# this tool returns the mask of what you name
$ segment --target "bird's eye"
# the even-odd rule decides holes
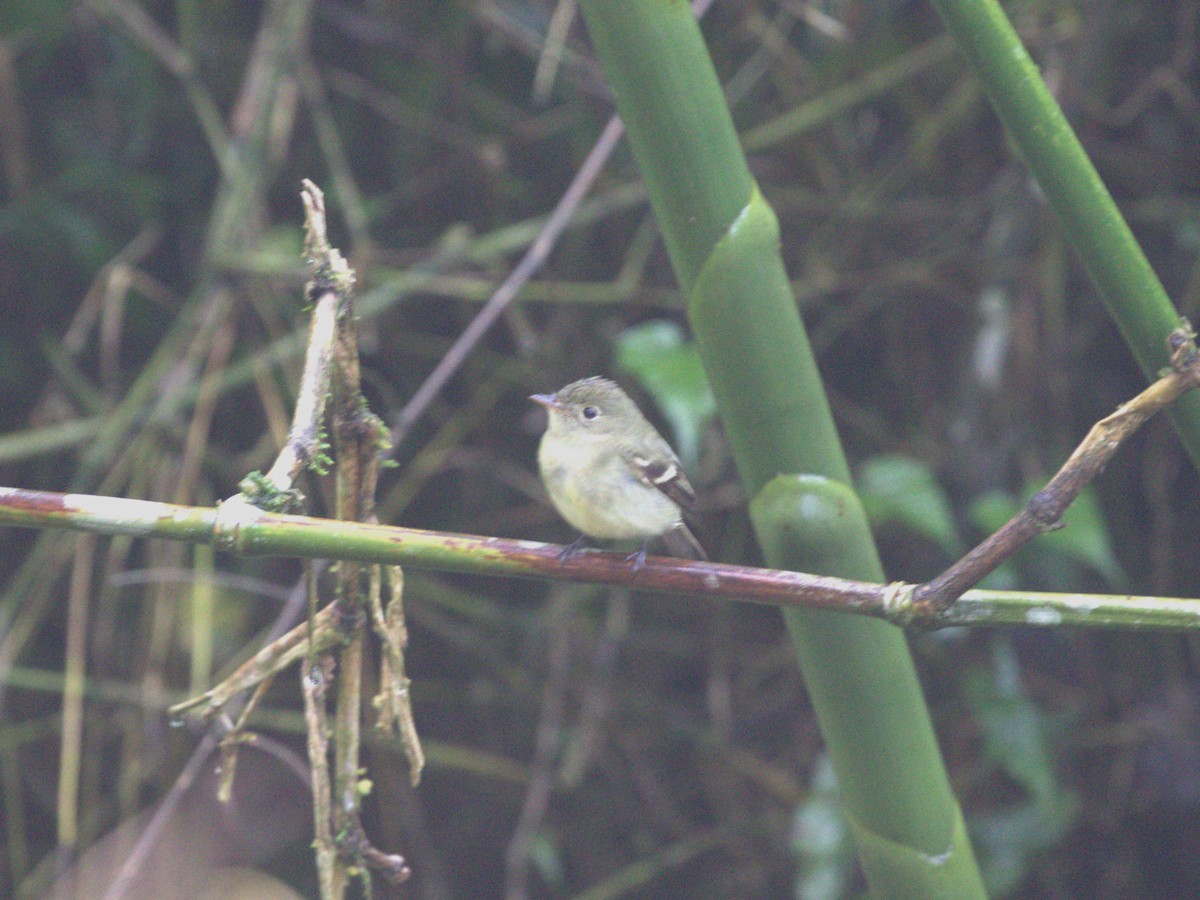
[[[588,420],[593,420],[600,416],[600,409],[594,406],[587,406],[582,409],[582,416]]]

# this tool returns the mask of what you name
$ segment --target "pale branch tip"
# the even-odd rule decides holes
[[[328,256],[329,248],[327,237],[324,195],[320,188],[309,179],[303,179],[301,197],[305,212],[305,236],[304,254],[312,260],[319,260]]]
[[[1200,356],[1195,343],[1196,333],[1187,317],[1181,317],[1179,327],[1172,331],[1167,339],[1167,347],[1170,354],[1172,370],[1181,375],[1195,379],[1200,378]]]

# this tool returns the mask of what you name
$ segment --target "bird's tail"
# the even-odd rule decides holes
[[[680,522],[678,525],[663,534],[663,540],[670,554],[676,557],[708,561],[709,557],[700,543],[685,523]]]

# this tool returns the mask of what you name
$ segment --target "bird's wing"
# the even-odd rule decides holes
[[[659,455],[656,459],[649,459],[638,454],[633,455],[628,459],[643,481],[661,491],[685,511],[693,510],[696,503],[695,491],[683,471],[677,458],[671,453]]]

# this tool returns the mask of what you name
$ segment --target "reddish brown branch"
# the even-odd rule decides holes
[[[1049,483],[1033,497],[1022,511],[933,580],[917,587],[912,595],[913,611],[917,618],[931,617],[946,609],[965,592],[1038,535],[1059,527],[1063,514],[1087,484],[1100,474],[1122,443],[1147,420],[1187,392],[1200,385],[1200,358],[1194,342],[1195,334],[1184,320],[1166,340],[1171,356],[1171,370],[1140,394],[1094,425],[1084,440]]]

